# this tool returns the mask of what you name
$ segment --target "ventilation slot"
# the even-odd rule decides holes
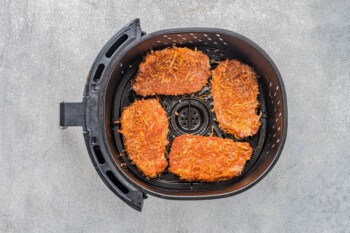
[[[112,183],[121,191],[125,194],[128,194],[129,192],[129,191],[115,176],[111,171],[107,171],[106,174]]]
[[[105,162],[105,160],[103,156],[99,146],[94,146],[93,149],[97,158],[97,159],[100,164],[104,164]]]
[[[93,79],[93,80],[96,84],[100,79],[103,71],[105,67],[104,64],[99,64],[99,65],[96,71],[95,75]]]
[[[122,36],[116,41],[114,43],[109,49],[106,53],[106,57],[109,58],[113,55],[116,50],[128,39],[128,36],[125,34]]]

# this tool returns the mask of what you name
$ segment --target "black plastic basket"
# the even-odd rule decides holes
[[[143,201],[147,193],[163,198],[174,199],[205,199],[225,197],[233,195],[243,191],[255,184],[264,177],[276,162],[283,148],[287,133],[287,100],[282,78],[273,62],[261,48],[247,38],[227,30],[208,28],[190,28],[163,30],[146,35],[140,28],[140,22],[137,18],[121,30],[106,44],[97,57],[92,67],[86,84],[82,103],[61,103],[60,126],[83,126],[85,141],[92,161],[98,173],[109,188],[123,200],[137,210],[141,210]],[[241,176],[228,181],[214,183],[192,182],[182,181],[176,176],[166,171],[158,178],[149,180],[144,177],[128,159],[124,151],[122,138],[118,130],[120,125],[113,123],[119,120],[122,109],[139,97],[131,90],[131,84],[137,71],[138,65],[146,54],[152,50],[173,46],[196,48],[206,54],[213,60],[238,59],[254,68],[258,75],[260,93],[259,97],[261,117],[261,126],[258,134],[243,140],[250,143],[255,152],[247,164]],[[215,115],[212,111],[212,100],[210,94],[210,84],[202,90],[192,95],[175,96],[158,96],[170,119],[168,140],[171,142],[175,136],[185,133],[204,135],[209,135],[213,127],[215,136],[234,139],[233,137],[222,132],[215,121]],[[180,116],[187,118],[183,128],[181,119],[174,115],[175,111],[181,112]],[[213,69],[216,63],[212,63]]]

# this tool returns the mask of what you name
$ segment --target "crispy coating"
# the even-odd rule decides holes
[[[245,142],[235,142],[229,139],[224,139],[216,137],[208,137],[192,135],[182,135],[174,139],[169,156],[169,162],[170,166],[169,171],[178,175],[182,179],[189,181],[195,181],[214,182],[227,180],[240,175],[246,163],[250,158],[253,151],[249,144]]]
[[[257,133],[260,126],[260,115],[257,115],[258,101],[257,97],[259,92],[257,76],[253,69],[237,60],[227,60],[219,63],[218,67],[213,71],[213,75],[211,83],[212,87],[213,103],[214,108],[220,128],[225,132],[233,135],[238,139],[251,136]]]
[[[167,139],[168,129],[168,120],[165,112],[157,99],[149,99],[147,100],[143,100],[135,101],[134,103],[123,110],[121,118],[121,132],[123,136],[125,148],[129,158],[146,177],[153,178],[164,171],[167,166],[167,162],[165,156],[165,148],[168,143]]]
[[[146,57],[145,61],[140,64],[137,76],[132,87],[137,94],[144,96],[154,95],[158,94],[165,95],[176,95],[193,93],[202,89],[207,82],[210,74],[209,57],[199,51],[186,48],[173,47],[149,53]]]

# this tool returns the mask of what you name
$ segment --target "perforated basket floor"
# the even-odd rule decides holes
[[[207,136],[211,135],[223,138],[228,138],[232,140],[237,141],[233,136],[225,133],[219,128],[213,108],[213,102],[211,94],[210,78],[207,85],[200,91],[190,95],[170,96],[161,95],[147,98],[158,98],[166,111],[169,118],[169,130],[168,139],[169,143],[166,155],[169,153],[173,139],[177,136],[184,134],[191,134]],[[120,124],[118,123],[113,126],[117,148],[121,151],[120,156],[127,167],[136,175],[145,182],[161,187],[175,189],[193,190],[196,189],[206,189],[228,184],[240,178],[240,176],[231,180],[214,183],[194,182],[188,182],[184,180],[180,180],[176,175],[169,173],[167,169],[158,177],[154,179],[146,179],[142,173],[130,161],[124,148],[122,135],[119,132]],[[129,67],[123,74],[122,80],[116,92],[114,107],[114,117],[113,121],[118,122],[123,108],[129,105],[137,99],[144,99],[144,97],[136,95],[132,88],[132,84],[136,76],[138,67],[142,59],[140,59]],[[265,140],[266,130],[266,117],[262,115],[260,131],[255,135],[241,140],[249,143],[254,151],[253,155],[246,165],[244,170],[241,175],[242,176],[251,169],[258,158]],[[199,47],[198,49],[209,56],[212,70],[217,66],[218,61],[229,59],[237,59],[237,57],[225,51],[214,48],[206,47]],[[259,96],[259,112],[266,112],[264,92],[260,85]],[[170,37],[163,37],[168,39]]]

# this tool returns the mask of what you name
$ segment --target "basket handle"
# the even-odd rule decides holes
[[[68,127],[69,126],[83,126],[84,118],[84,112],[83,103],[69,103],[61,102],[60,105],[60,126],[64,129]]]

